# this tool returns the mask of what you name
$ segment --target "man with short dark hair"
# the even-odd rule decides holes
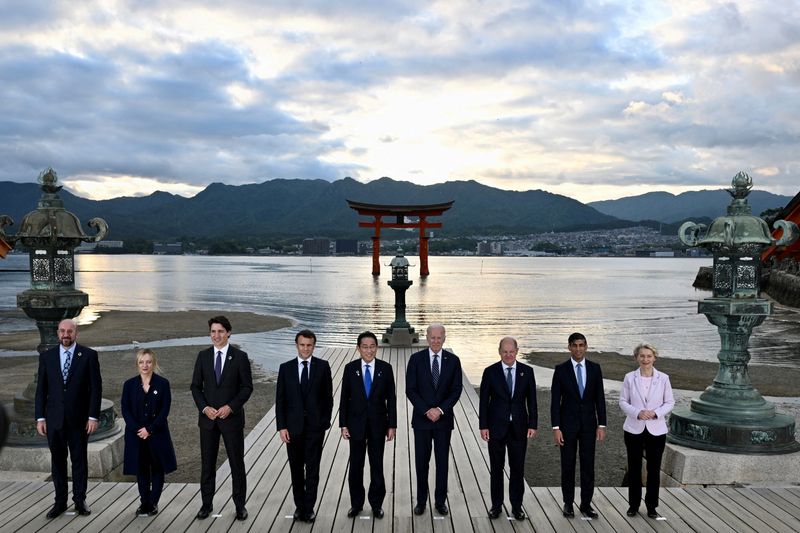
[[[424,514],[429,494],[428,477],[430,458],[433,450],[436,466],[434,504],[436,510],[442,515],[447,515],[449,511],[446,503],[449,453],[451,433],[454,428],[454,415],[453,410],[460,397],[462,390],[462,372],[459,357],[443,348],[446,336],[444,325],[437,323],[433,323],[427,327],[426,338],[429,348],[412,354],[409,359],[406,378],[406,396],[413,406],[412,425],[414,432],[415,454],[415,465],[417,484],[416,504],[413,512],[418,515]]]
[[[488,442],[490,461],[490,487],[492,504],[489,513],[491,520],[499,517],[503,503],[503,486],[505,454],[508,449],[509,478],[509,496],[513,516],[520,521],[526,517],[522,507],[524,492],[524,465],[528,439],[536,437],[538,419],[536,385],[533,368],[517,360],[518,344],[514,337],[504,337],[500,342],[498,350],[501,360],[485,368],[480,385],[479,426],[482,439]]]
[[[89,515],[90,511],[85,502],[88,480],[88,463],[87,450],[89,437],[98,427],[102,394],[102,382],[97,351],[77,343],[78,329],[74,320],[64,319],[58,325],[57,333],[60,345],[40,354],[35,399],[35,412],[38,434],[46,436],[51,454],[51,470],[55,491],[55,503],[46,516],[51,519],[61,515],[67,508],[68,483],[67,460],[68,454],[72,463],[73,495],[75,510],[78,515]]]
[[[384,518],[382,505],[386,492],[383,468],[383,460],[385,443],[394,439],[397,425],[395,382],[391,364],[376,358],[378,348],[377,337],[369,330],[358,335],[357,347],[360,357],[344,366],[342,382],[339,423],[342,437],[350,442],[350,462],[348,479],[351,504],[348,517],[355,518],[363,508],[365,497],[363,478],[365,454],[369,453],[370,475],[368,498],[374,518]]]
[[[330,428],[333,404],[331,370],[327,361],[312,356],[317,337],[312,331],[305,329],[297,333],[294,339],[298,356],[280,365],[275,397],[276,424],[282,442],[286,444],[292,480],[293,497],[295,505],[294,519],[313,523],[316,516],[314,509],[319,481],[319,471],[325,431]]]
[[[591,519],[597,518],[598,514],[591,506],[594,487],[594,467],[595,441],[604,441],[606,430],[606,409],[601,368],[599,364],[585,359],[588,344],[584,335],[576,332],[569,336],[567,345],[572,358],[554,368],[551,392],[551,417],[555,444],[560,447],[561,459],[561,485],[564,504],[563,513],[566,517],[574,517],[574,501],[576,454],[579,449],[580,467],[581,501],[579,508],[582,514]]]
[[[246,474],[244,458],[244,428],[245,422],[244,405],[252,394],[253,388],[250,362],[247,353],[228,343],[233,327],[225,316],[216,316],[208,320],[210,336],[213,346],[198,353],[190,389],[199,412],[198,425],[200,429],[201,459],[201,490],[202,505],[197,515],[198,520],[207,518],[213,510],[213,498],[215,491],[216,467],[220,436],[222,436],[231,469],[232,485],[232,499],[236,508],[236,520],[244,520],[249,516],[245,507],[246,497]]]

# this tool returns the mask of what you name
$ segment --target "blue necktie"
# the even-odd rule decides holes
[[[440,375],[440,370],[438,358],[438,354],[434,354],[434,357],[432,365],[432,380],[434,389],[438,389],[438,383]]]
[[[69,371],[71,364],[71,352],[66,350],[65,355],[65,361],[64,366],[62,371],[62,375],[64,383],[66,383],[69,372]]]
[[[582,373],[582,364],[577,364],[576,367],[577,378],[579,393],[581,398],[583,397],[584,391],[584,387]]]
[[[366,365],[364,373],[364,384],[365,388],[366,396],[369,397],[371,389],[372,381],[370,369],[370,365]]]
[[[508,366],[507,371],[506,382],[508,387],[509,395],[513,395],[513,383],[512,368]]]
[[[309,375],[308,360],[302,362],[303,368],[302,370],[300,383],[302,395],[305,397],[308,395],[309,389]]]
[[[218,351],[217,354],[214,367],[217,385],[219,385],[221,381],[222,363],[221,359],[222,355],[222,351]]]

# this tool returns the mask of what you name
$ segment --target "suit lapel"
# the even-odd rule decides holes
[[[226,377],[230,372],[228,371],[234,362],[234,350],[229,345],[223,366],[222,371],[220,379],[220,385],[225,381]],[[212,355],[212,361],[214,356],[216,355]]]
[[[65,384],[69,384],[70,380],[71,380],[76,368],[79,363],[82,356],[82,351],[80,345],[76,344],[72,352],[70,366],[68,372],[67,378]],[[60,349],[59,347],[58,358],[58,364],[60,367]],[[63,373],[62,378],[63,380]]]

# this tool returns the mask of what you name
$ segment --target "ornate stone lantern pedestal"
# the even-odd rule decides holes
[[[722,344],[718,353],[719,369],[713,382],[699,397],[692,400],[689,409],[675,409],[670,416],[668,442],[662,465],[667,485],[712,485],[794,481],[800,478],[800,444],[795,439],[795,417],[777,413],[775,405],[766,401],[750,381],[748,366],[750,359],[748,344],[752,331],[772,313],[772,303],[760,297],[760,253],[769,245],[780,246],[793,243],[797,236],[797,226],[790,222],[778,221],[774,225],[782,230],[782,237],[776,241],[763,219],[753,216],[746,199],[752,187],[752,177],[741,171],[733,179],[730,193],[733,197],[726,216],[718,217],[708,226],[687,222],[680,228],[679,235],[685,245],[706,247],[714,254],[712,297],[698,302],[698,313],[705,315],[710,323],[717,326]]]
[[[395,291],[395,319],[383,335],[382,342],[387,343],[391,346],[406,347],[419,342],[419,335],[406,319],[405,312],[406,308],[405,293],[413,283],[408,277],[409,262],[403,255],[402,249],[398,249],[396,257],[391,261],[392,279],[386,283]]]

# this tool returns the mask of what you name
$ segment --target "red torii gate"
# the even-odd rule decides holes
[[[357,211],[359,215],[374,217],[373,222],[359,221],[359,227],[370,227],[376,229],[372,239],[373,243],[372,266],[372,274],[376,276],[380,274],[380,240],[381,228],[419,228],[419,238],[420,276],[429,276],[428,263],[428,237],[425,231],[429,228],[442,228],[442,222],[428,222],[426,217],[440,216],[453,205],[454,201],[436,204],[422,205],[392,205],[370,204],[350,200],[346,200],[350,208]],[[395,222],[384,222],[381,218],[385,216],[395,216]],[[406,221],[406,217],[417,217],[418,221]]]

